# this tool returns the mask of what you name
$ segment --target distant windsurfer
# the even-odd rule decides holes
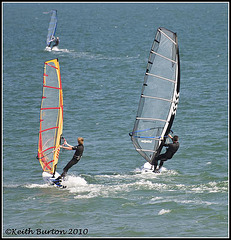
[[[53,36],[49,43],[48,47],[51,47],[51,49],[56,46],[58,46],[59,42],[60,42],[59,37],[56,38],[54,37]],[[51,46],[52,43],[54,43],[52,47]]]
[[[60,41],[58,36],[57,38],[56,38],[53,40],[54,44],[51,49],[56,46],[58,46]]]
[[[72,146],[68,144],[66,140],[64,140],[64,143],[65,144],[60,146],[61,148],[69,150],[75,150],[75,152],[72,159],[71,159],[63,169],[63,173],[57,178],[57,180],[63,178],[67,175],[67,172],[71,167],[79,162],[82,156],[84,149],[84,144],[83,146],[84,139],[82,137],[78,137],[77,142],[78,140],[78,145],[76,146]],[[64,145],[67,145],[67,147],[65,146]]]
[[[170,134],[168,136],[172,139],[173,143],[165,144],[162,145],[168,148],[164,154],[161,154],[154,158],[153,162],[152,160],[152,165],[154,165],[154,169],[153,172],[160,172],[160,170],[163,165],[164,161],[168,161],[167,160],[172,158],[173,156],[177,151],[179,147],[178,136],[175,135],[173,138]],[[157,169],[158,161],[160,161],[158,171]]]

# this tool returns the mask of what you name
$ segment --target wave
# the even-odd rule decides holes
[[[108,198],[128,198],[140,191],[140,195],[139,198],[146,198],[142,193],[143,192],[151,191],[152,193],[159,194],[155,197],[144,200],[145,204],[156,204],[162,202],[169,201],[168,198],[162,198],[162,194],[169,196],[169,192],[176,192],[172,195],[179,194],[190,194],[211,193],[218,192],[223,193],[228,191],[228,182],[226,181],[217,182],[215,181],[201,184],[189,185],[186,183],[181,183],[181,175],[175,171],[163,169],[162,174],[144,173],[136,169],[128,173],[122,173],[91,175],[84,174],[77,176],[69,174],[63,183],[63,185],[68,187],[64,189],[57,188],[57,190],[66,191],[73,195],[74,199],[95,198],[99,197]],[[29,184],[24,184],[23,187],[30,188],[54,188],[54,186],[44,183],[31,183]],[[192,200],[184,199],[179,200],[177,196],[176,199],[171,201],[182,201],[182,203],[190,204]],[[7,185],[8,188],[17,187],[14,185]],[[212,204],[209,202],[201,202],[207,205]],[[174,180],[177,176],[178,180]]]
[[[46,47],[44,50],[44,51],[56,53],[70,53],[73,58],[77,58],[95,60],[101,61],[99,60],[116,61],[130,62],[139,59],[139,55],[135,56],[127,56],[129,55],[123,56],[116,56],[106,55],[102,53],[96,53],[90,52],[78,51],[66,49],[62,49],[55,46],[51,49],[50,47]]]
[[[44,50],[44,51],[53,52],[64,52],[69,53],[75,51],[73,50],[63,49],[57,48],[59,47],[54,47],[51,49],[50,47],[46,47]]]
[[[172,211],[168,209],[167,210],[163,209],[159,211],[158,215],[162,215],[168,213],[170,213]]]

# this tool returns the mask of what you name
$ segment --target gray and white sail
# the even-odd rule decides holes
[[[136,118],[133,131],[129,134],[136,150],[150,163],[161,151],[168,135],[171,129],[176,112],[178,101],[179,103],[180,77],[180,64],[178,43],[177,38],[177,34],[164,28],[158,28],[155,37],[150,53],[140,99]]]

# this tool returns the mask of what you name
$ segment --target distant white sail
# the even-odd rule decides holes
[[[130,134],[135,149],[151,164],[155,156],[159,154],[162,149],[167,136],[170,132],[176,112],[178,101],[179,103],[180,77],[180,64],[178,43],[177,38],[177,34],[164,28],[158,28],[156,34],[150,53],[149,57],[140,99],[136,118],[133,130]]]
[[[47,40],[46,42],[48,47],[50,45],[50,41],[51,42],[53,37],[55,37],[55,34],[57,26],[57,10],[51,10],[51,17],[48,28]]]

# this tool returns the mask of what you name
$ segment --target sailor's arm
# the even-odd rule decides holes
[[[168,147],[169,147],[169,143],[164,143],[163,146]],[[168,136],[169,138],[173,139],[173,138],[169,133]]]
[[[69,147],[74,147],[72,145],[68,144],[66,140],[64,141],[64,145],[67,145]]]
[[[168,135],[172,140],[173,138],[169,133]]]
[[[67,149],[68,150],[72,150],[72,146],[68,146],[68,147],[61,145],[60,144],[60,148]]]
[[[72,148],[73,146],[67,143],[66,144],[67,146]]]
[[[73,146],[69,144],[68,144],[66,140],[64,140],[64,144],[62,145],[60,145],[60,147],[68,150],[74,150],[72,149],[73,147]],[[65,146],[63,145],[67,145],[67,147]]]

